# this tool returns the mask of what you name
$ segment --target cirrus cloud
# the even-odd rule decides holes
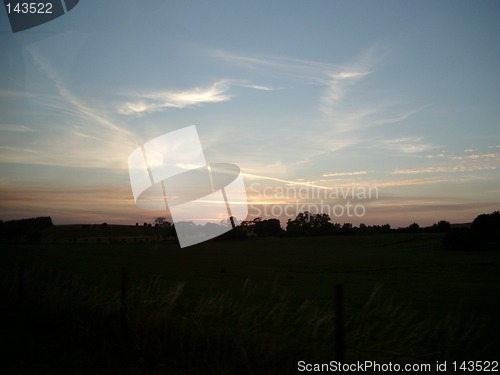
[[[139,93],[134,100],[127,102],[119,107],[118,112],[125,115],[134,115],[152,112],[162,110],[168,108],[182,108],[190,106],[195,106],[207,103],[215,103],[224,102],[230,100],[231,96],[226,93],[230,86],[227,81],[222,80],[214,83],[210,86],[203,88],[199,87],[192,89],[181,91],[158,91],[146,93]]]

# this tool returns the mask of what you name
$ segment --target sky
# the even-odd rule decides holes
[[[169,212],[145,210],[134,203],[127,161],[131,152],[151,139],[195,124],[206,161],[237,164],[245,184],[249,217],[278,217],[284,222],[304,210],[328,213],[337,223],[407,225],[416,222],[425,227],[443,219],[453,223],[470,222],[478,215],[500,209],[500,3],[496,1],[249,1],[176,1],[82,0],[74,9],[55,20],[21,32],[12,33],[5,10],[0,11],[0,220],[50,215],[55,224],[97,223],[130,224],[149,222]]]

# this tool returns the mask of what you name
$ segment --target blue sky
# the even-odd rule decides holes
[[[136,147],[162,134],[195,124],[208,161],[236,163],[244,176],[251,213],[256,214],[259,207],[296,203],[296,197],[281,198],[278,193],[291,186],[329,191],[377,187],[378,197],[351,201],[366,208],[363,217],[336,216],[333,221],[401,226],[416,222],[426,226],[443,219],[455,222],[469,222],[478,214],[500,209],[500,21],[500,4],[495,1],[376,1],[254,1],[182,1],[95,1],[81,1],[72,11],[53,21],[13,35],[5,11],[0,12],[0,75],[0,218],[4,220],[50,214],[56,224],[93,222],[130,223],[149,221],[163,213],[143,210],[134,205],[127,168],[127,157]],[[320,204],[311,194],[299,203]],[[345,204],[345,198],[323,204]]]

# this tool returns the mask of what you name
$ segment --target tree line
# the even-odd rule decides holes
[[[277,237],[347,235],[352,235],[386,233],[444,233],[443,242],[445,248],[451,250],[481,250],[500,249],[500,212],[496,211],[492,213],[478,215],[469,226],[454,227],[450,222],[442,220],[429,227],[422,227],[415,222],[406,227],[392,228],[389,224],[379,225],[372,225],[360,224],[356,227],[351,223],[333,223],[329,215],[324,213],[311,213],[306,211],[298,214],[294,219],[288,219],[284,229],[277,218],[264,219],[260,217],[250,220],[240,222],[238,226],[220,236],[219,239],[245,239],[255,237]],[[30,242],[41,242],[43,230],[53,226],[51,216],[8,221],[4,222],[0,220],[0,238],[10,240],[17,240],[20,236]],[[175,226],[164,217],[157,217],[154,222],[154,227],[145,222],[142,226],[153,229],[155,235],[164,239],[176,237]],[[106,228],[108,223],[103,223],[99,227]],[[227,220],[220,225],[228,225]]]
[[[0,238],[4,239],[15,240],[22,236],[24,236],[29,242],[39,242],[42,237],[42,231],[53,226],[52,220],[50,216],[45,217],[40,217],[16,220],[12,220],[4,222],[0,220]]]
[[[367,225],[362,223],[357,227],[350,223],[333,223],[329,215],[324,213],[311,213],[306,211],[297,215],[295,219],[288,219],[285,228],[282,228],[280,221],[274,218],[264,220],[260,217],[250,221],[244,221],[240,223],[241,228],[246,231],[248,235],[260,237],[265,236],[306,236],[329,235],[344,235],[397,232],[402,233],[419,233],[423,232],[440,233],[445,233],[449,231],[452,225],[449,222],[442,220],[430,227],[424,228],[420,227],[417,223],[413,223],[407,227],[393,228],[388,224],[380,225]]]
[[[328,215],[324,213],[313,213],[307,212],[299,213],[294,220],[288,219],[286,227],[282,228],[280,221],[274,218],[264,220],[260,217],[249,221],[242,221],[239,226],[227,234],[226,238],[270,237],[268,236],[310,236],[343,235],[373,234],[382,233],[443,233],[443,244],[445,249],[450,250],[500,250],[500,212],[496,211],[489,214],[478,215],[469,226],[455,227],[448,221],[442,220],[428,227],[422,227],[415,222],[406,227],[392,228],[389,224],[379,225],[371,225],[361,224],[357,227],[350,223],[333,223]]]

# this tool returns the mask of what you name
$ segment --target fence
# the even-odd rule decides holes
[[[334,291],[335,323],[335,334],[334,338],[335,344],[335,357],[340,362],[345,361],[346,352],[345,323],[344,284],[336,284]],[[120,325],[124,344],[127,349],[132,349],[134,344],[133,336],[129,316],[128,302],[130,287],[130,279],[126,268],[122,267],[120,273],[120,283],[121,287],[120,298]],[[18,319],[22,319],[26,290],[25,282],[26,272],[25,261],[20,260],[17,276],[17,299],[16,304]]]

